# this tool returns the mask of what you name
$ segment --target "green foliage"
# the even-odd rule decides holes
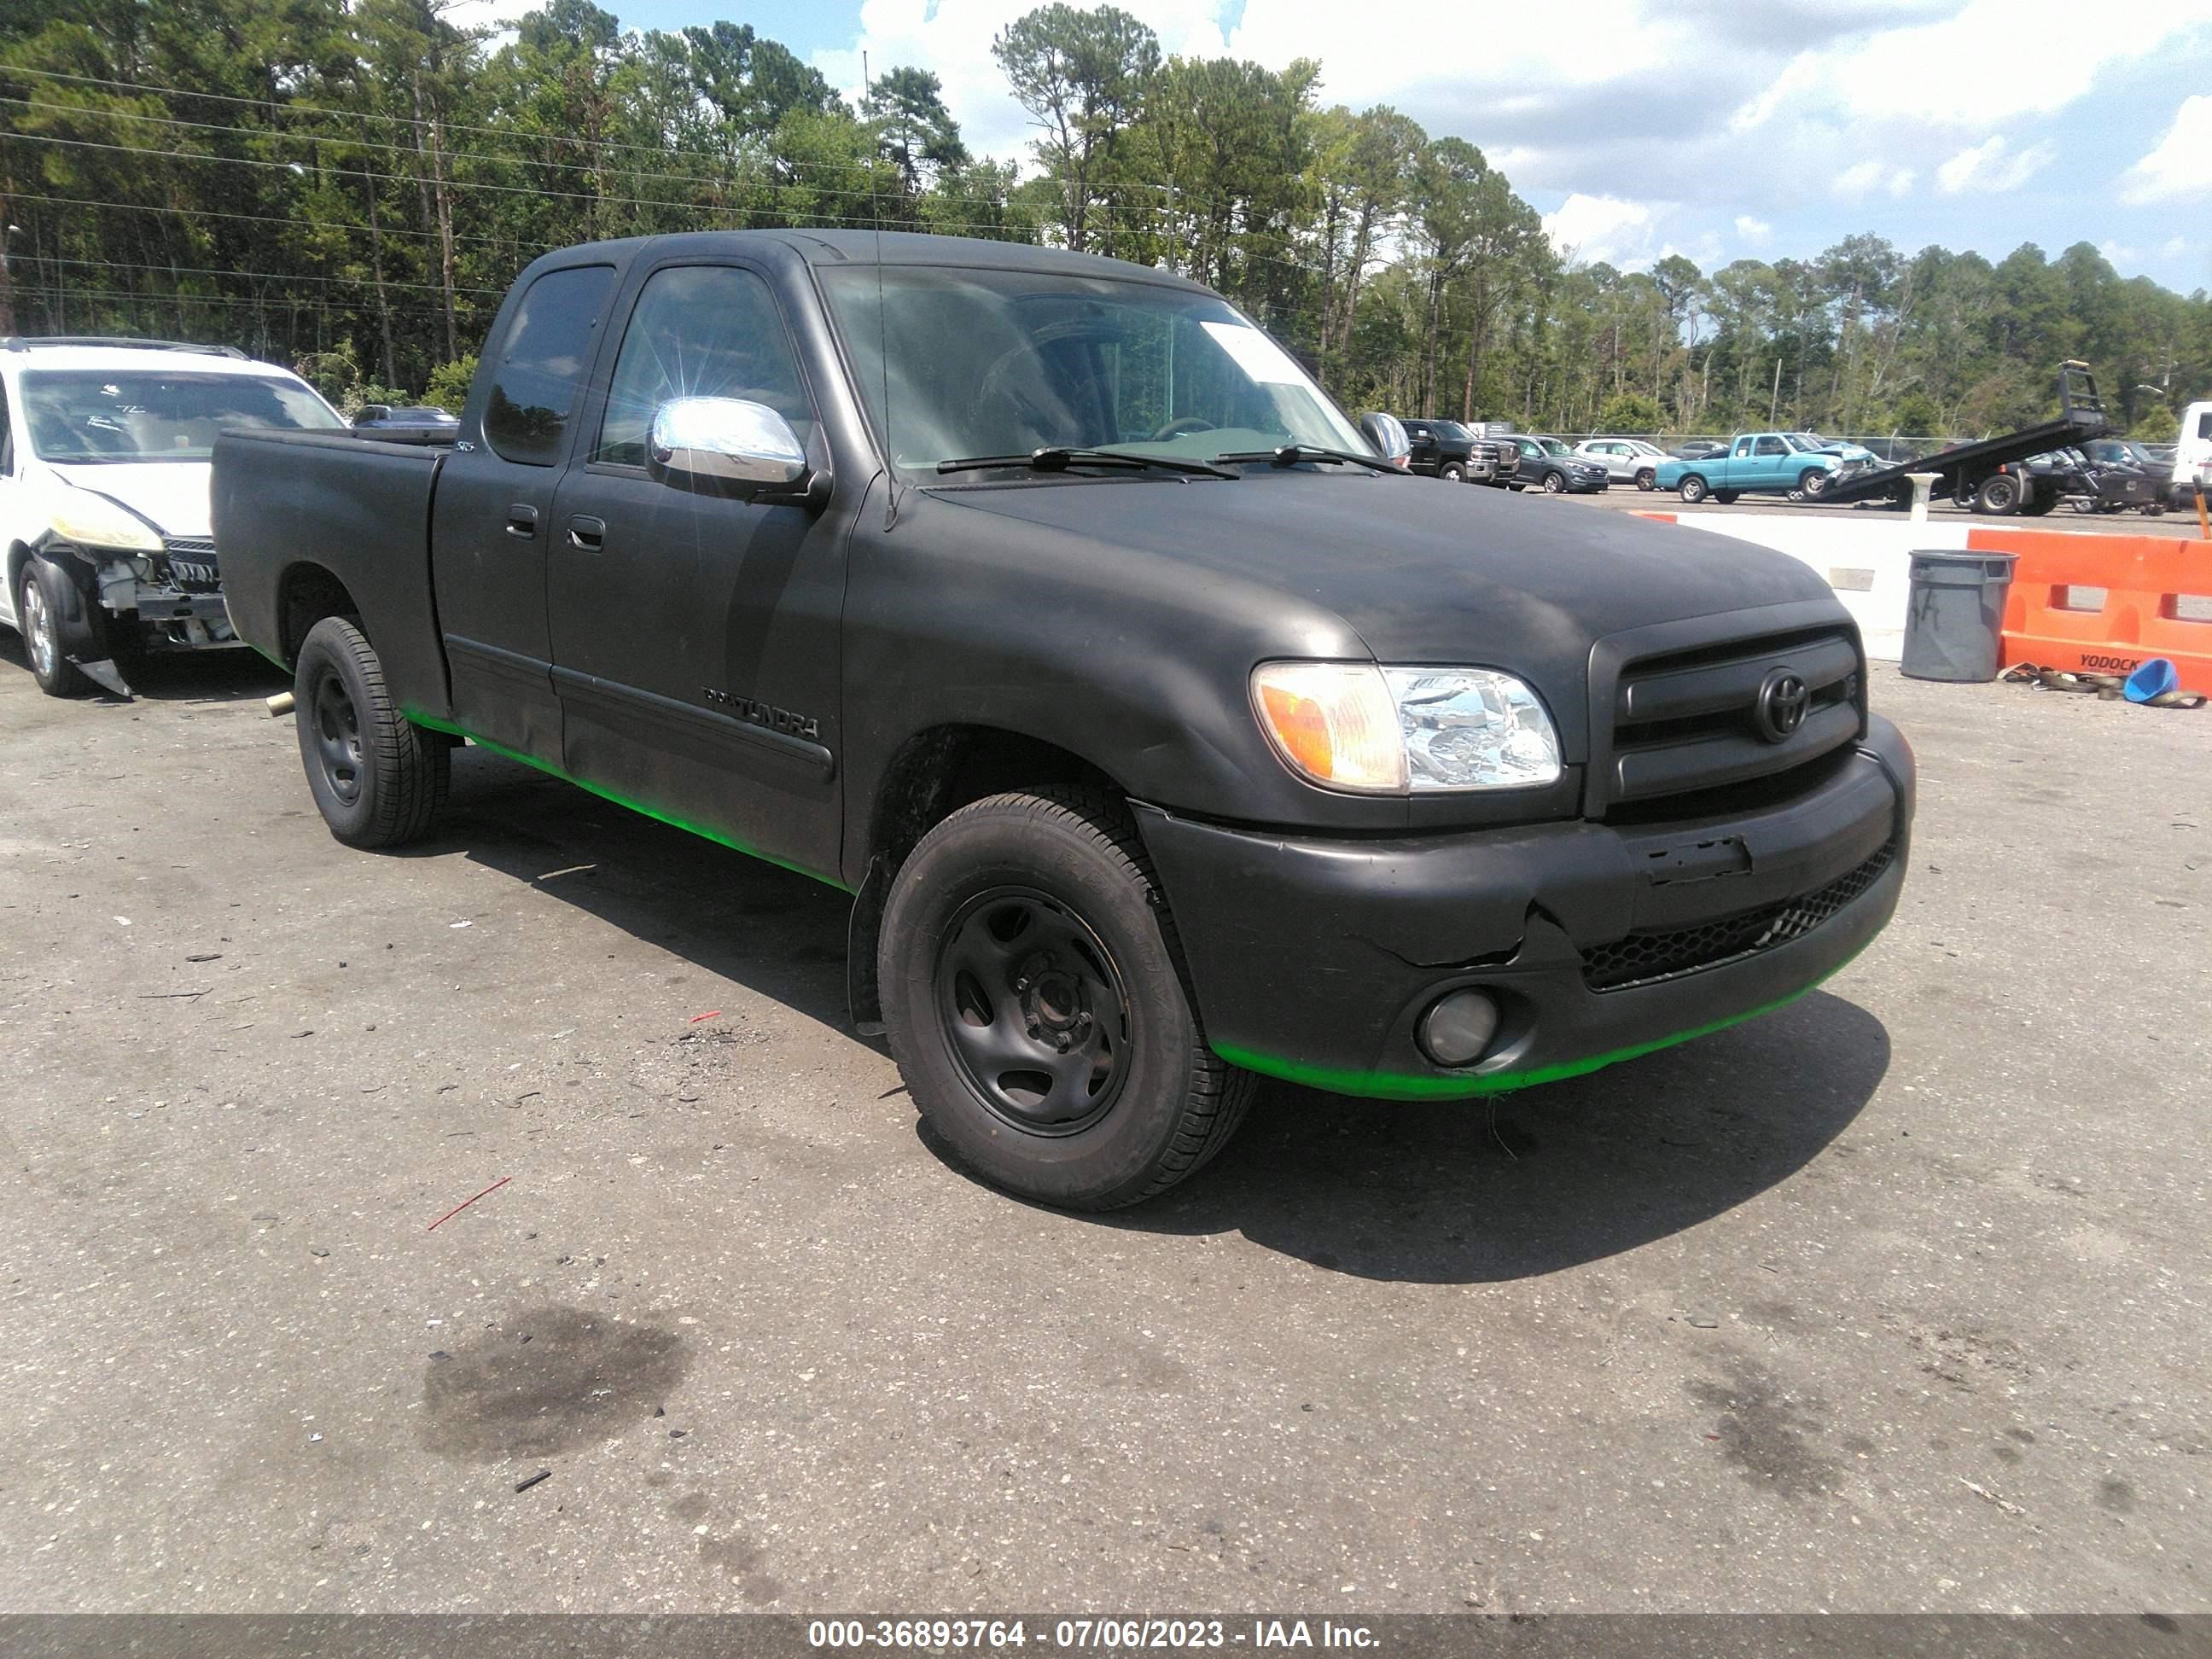
[[[2154,404],[2129,428],[2129,436],[2138,441],[2152,443],[2171,443],[2178,439],[2179,432],[2179,421],[2175,410],[2164,404]]]
[[[1322,66],[1165,57],[1151,27],[1117,7],[1047,3],[1006,26],[991,51],[1036,133],[1022,166],[970,155],[933,75],[909,65],[883,68],[854,106],[781,44],[726,20],[671,30],[629,30],[594,0],[551,0],[504,33],[454,26],[444,0],[59,0],[0,9],[0,205],[13,225],[0,332],[127,332],[219,340],[301,368],[337,403],[421,384],[429,402],[459,407],[483,332],[514,276],[541,252],[587,240],[715,228],[874,226],[1057,244],[1171,269],[1212,283],[1315,368],[1346,405],[1487,419],[1572,434],[1604,428],[1707,434],[1770,425],[1846,433],[1975,435],[2044,416],[2061,358],[2088,360],[2120,424],[2142,435],[2172,431],[2173,409],[2212,392],[2212,299],[2120,276],[2094,246],[2021,247],[1996,260],[1855,234],[1811,259],[1739,260],[1711,273],[1671,252],[1643,270],[1577,262],[1549,241],[1534,211],[1474,143],[1429,134],[1397,110],[1322,105]]]
[[[1659,431],[1663,416],[1656,399],[1639,392],[1625,392],[1610,398],[1599,410],[1595,424],[1599,432],[1620,434],[1647,434]]]
[[[457,414],[462,410],[477,369],[479,358],[473,353],[454,361],[439,365],[428,374],[423,393],[423,402]]]

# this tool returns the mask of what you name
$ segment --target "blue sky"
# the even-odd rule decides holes
[[[1319,58],[1329,101],[1395,104],[1438,135],[1454,133],[1478,144],[1540,210],[1563,250],[1634,267],[1680,251],[1709,270],[1739,257],[1812,256],[1853,231],[1874,231],[1910,252],[1932,242],[1999,258],[2029,240],[2052,253],[2080,240],[2100,245],[2124,275],[2145,275],[2185,293],[2212,283],[2212,0],[1577,0],[1572,7],[1475,8],[1504,28],[1440,52],[1430,7],[1411,9],[1404,28],[1334,0],[1119,0],[1158,31],[1168,51],[1250,57],[1279,68],[1297,55]],[[862,49],[875,72],[907,62],[937,70],[975,148],[1005,156],[1022,153],[1026,131],[988,52],[993,33],[1036,0],[782,0],[718,8],[708,0],[617,0],[612,8],[628,27],[672,28],[727,15],[784,42],[848,90],[858,88]]]

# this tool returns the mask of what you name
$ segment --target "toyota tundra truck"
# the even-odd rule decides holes
[[[349,434],[233,432],[216,445],[213,507],[230,613],[241,636],[292,672],[298,747],[314,803],[341,843],[389,848],[431,834],[455,744],[470,741],[850,894],[848,997],[858,1029],[884,1034],[915,1103],[957,1157],[1012,1193],[1066,1207],[1111,1208],[1161,1193],[1219,1152],[1268,1076],[1374,1101],[1465,1100],[1583,1074],[1762,1013],[1814,987],[1874,939],[1898,902],[1914,805],[1911,750],[1869,707],[1865,658],[1850,614],[1799,561],[1692,530],[1425,484],[1387,463],[1291,356],[1215,292],[1152,268],[998,241],[806,230],[674,235],[577,247],[539,258],[502,302],[451,445],[390,444]]]

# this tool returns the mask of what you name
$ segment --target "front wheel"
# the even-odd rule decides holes
[[[61,621],[74,599],[81,605],[82,598],[68,586],[66,574],[35,556],[25,565],[16,596],[16,617],[36,683],[49,696],[66,698],[83,696],[94,689],[94,683],[67,659],[61,647]]]
[[[1465,475],[1463,467],[1458,464],[1453,463],[1446,465],[1441,468],[1438,476],[1444,481],[1456,483],[1463,481]]]
[[[1817,500],[1826,492],[1829,483],[1828,474],[1820,468],[1807,468],[1799,475],[1798,488],[1806,500]]]
[[[1246,1112],[1258,1079],[1218,1059],[1206,1046],[1180,968],[1174,927],[1133,826],[1118,800],[1089,791],[994,795],[962,808],[928,831],[900,870],[884,915],[878,963],[889,1044],[919,1109],[957,1158],[994,1184],[1024,1198],[1073,1209],[1109,1210],[1152,1197],[1194,1173],[1226,1143]]]
[[[1645,468],[1637,471],[1633,482],[1638,491],[1649,493],[1656,489],[1656,469]]]
[[[1555,495],[1563,493],[1568,485],[1563,474],[1555,471],[1545,472],[1541,484],[1542,492],[1548,495]]]
[[[296,664],[294,696],[299,747],[315,802],[332,835],[346,845],[368,849],[403,845],[425,835],[448,789],[451,745],[445,738],[416,726],[401,714],[389,696],[377,654],[356,624],[333,617],[315,623],[301,646]]]
[[[1735,503],[1740,497],[1741,492],[1731,489],[1715,491],[1712,499],[1720,505],[1730,505]]]
[[[1678,491],[1680,497],[1685,503],[1694,505],[1703,501],[1710,491],[1705,479],[1694,473],[1685,477],[1680,482]]]

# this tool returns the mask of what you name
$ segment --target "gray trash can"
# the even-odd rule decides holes
[[[1908,611],[1903,640],[1901,671],[1908,678],[1945,682],[1989,682],[1997,678],[2003,617],[2016,555],[1961,550],[1915,550],[1911,556]]]

